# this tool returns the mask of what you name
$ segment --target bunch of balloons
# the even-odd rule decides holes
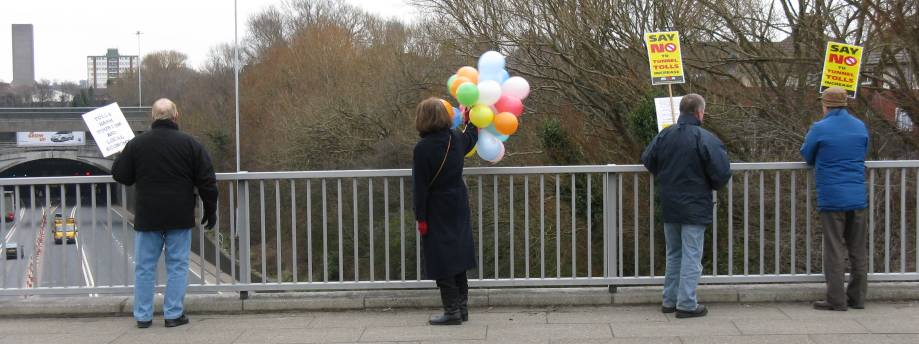
[[[506,153],[504,142],[517,131],[520,117],[524,112],[523,100],[529,95],[530,89],[529,83],[520,76],[511,77],[505,68],[505,56],[495,51],[488,51],[479,58],[478,69],[468,66],[463,67],[447,80],[447,85],[450,93],[460,104],[460,108],[454,108],[445,101],[445,105],[454,115],[453,122],[454,128],[461,124],[464,110],[469,109],[469,121],[479,129],[479,139],[474,151],[484,160],[494,163],[501,161]]]

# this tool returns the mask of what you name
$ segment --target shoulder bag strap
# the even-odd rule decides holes
[[[432,186],[441,172],[444,166],[450,151],[452,145],[452,141],[453,133],[450,133],[447,146],[444,157],[435,175],[429,184],[429,187]]]

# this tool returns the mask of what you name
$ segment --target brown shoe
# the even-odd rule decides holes
[[[847,311],[848,306],[837,306],[830,303],[826,301],[818,301],[813,303],[813,307],[815,310],[838,311]]]

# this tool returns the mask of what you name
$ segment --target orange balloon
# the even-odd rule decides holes
[[[451,119],[454,117],[453,111],[453,107],[452,106],[447,100],[441,99],[442,102],[447,112]]]
[[[478,78],[479,74],[477,70],[475,68],[468,66],[464,66],[457,71],[456,75],[468,78],[472,83],[477,84],[478,82]]]
[[[450,88],[451,96],[456,97],[457,90],[459,86],[466,82],[470,82],[472,81],[468,78],[463,76],[459,76],[454,79],[452,85],[451,83]]]
[[[503,112],[498,114],[494,116],[493,123],[496,130],[501,134],[506,135],[510,135],[514,134],[517,130],[519,125],[517,117],[513,113],[507,112]]]

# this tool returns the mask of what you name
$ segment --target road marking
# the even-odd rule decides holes
[[[47,207],[42,207],[42,211],[41,218],[35,243],[35,253],[30,259],[27,271],[27,276],[26,283],[28,288],[32,288],[36,286],[38,282],[38,276],[42,269],[43,262],[42,257],[44,244],[46,219],[48,214],[52,212],[54,208],[46,212]],[[35,273],[37,268],[39,273]]]
[[[94,287],[95,283],[92,271],[87,259],[86,256],[85,250],[82,244],[81,244],[78,239],[77,243],[80,248],[82,259],[82,266],[84,278],[87,287]]]
[[[25,208],[20,208],[20,213],[18,219],[20,220],[16,220],[4,239],[4,242],[10,242],[11,239],[18,228],[23,218],[25,212]]]
[[[110,235],[117,244],[119,249],[122,253],[124,255],[129,259],[132,265],[136,264],[135,263],[134,257],[127,251],[124,244],[115,235],[114,228],[109,228]],[[110,208],[110,210],[120,217],[121,217],[123,222],[130,224],[133,228],[134,224],[132,222],[128,221],[126,217],[119,212],[113,208]]]

